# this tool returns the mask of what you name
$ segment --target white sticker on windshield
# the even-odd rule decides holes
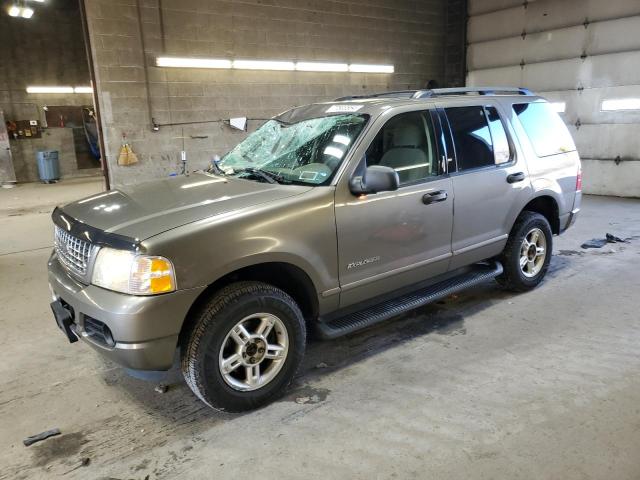
[[[318,172],[312,171],[302,171],[299,176],[300,181],[301,180],[307,180],[312,181],[316,180],[317,176],[318,176]]]
[[[330,113],[341,112],[348,113],[355,112],[359,110],[364,106],[362,105],[340,104],[342,105],[334,105],[329,108],[326,112],[326,113]]]

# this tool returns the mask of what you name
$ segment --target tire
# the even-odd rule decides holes
[[[552,233],[550,225],[546,218],[537,212],[523,211],[517,219],[509,235],[506,246],[499,258],[504,268],[503,273],[496,279],[505,289],[518,292],[528,291],[536,287],[543,279],[548,269],[552,251]],[[539,255],[541,245],[544,249],[544,256]],[[525,254],[527,258],[526,266],[522,266],[521,261],[524,262]],[[533,243],[532,239],[536,239],[536,245],[532,247]],[[537,237],[532,236],[533,232],[538,233]],[[526,238],[529,248],[524,244]]]
[[[305,352],[306,330],[303,316],[296,303],[288,294],[273,286],[259,282],[238,282],[222,288],[197,312],[191,330],[186,335],[181,350],[181,369],[187,384],[202,401],[214,409],[230,412],[238,412],[257,408],[273,400],[282,393],[293,378],[300,365]]]

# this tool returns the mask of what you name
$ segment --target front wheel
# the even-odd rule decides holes
[[[500,257],[504,269],[503,274],[497,278],[498,282],[507,289],[520,292],[529,290],[537,286],[542,280],[547,272],[551,257],[552,249],[552,232],[549,223],[545,217],[538,213],[527,211],[521,213],[511,231],[504,250]]]
[[[221,410],[236,412],[256,408],[272,400],[283,392],[292,379],[300,364],[304,354],[306,334],[303,316],[295,301],[282,290],[262,282],[237,282],[218,291],[200,311],[182,349],[181,367],[186,382],[197,396],[211,407]]]

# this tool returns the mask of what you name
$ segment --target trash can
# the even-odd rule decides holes
[[[60,177],[59,168],[58,151],[37,151],[37,161],[39,177],[42,182],[47,183],[51,183],[57,181]]]

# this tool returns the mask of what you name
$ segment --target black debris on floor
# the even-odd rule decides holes
[[[585,249],[594,248],[600,248],[609,243],[628,243],[631,239],[623,239],[609,233],[606,233],[605,238],[595,238],[588,241],[582,244],[581,248]]]

